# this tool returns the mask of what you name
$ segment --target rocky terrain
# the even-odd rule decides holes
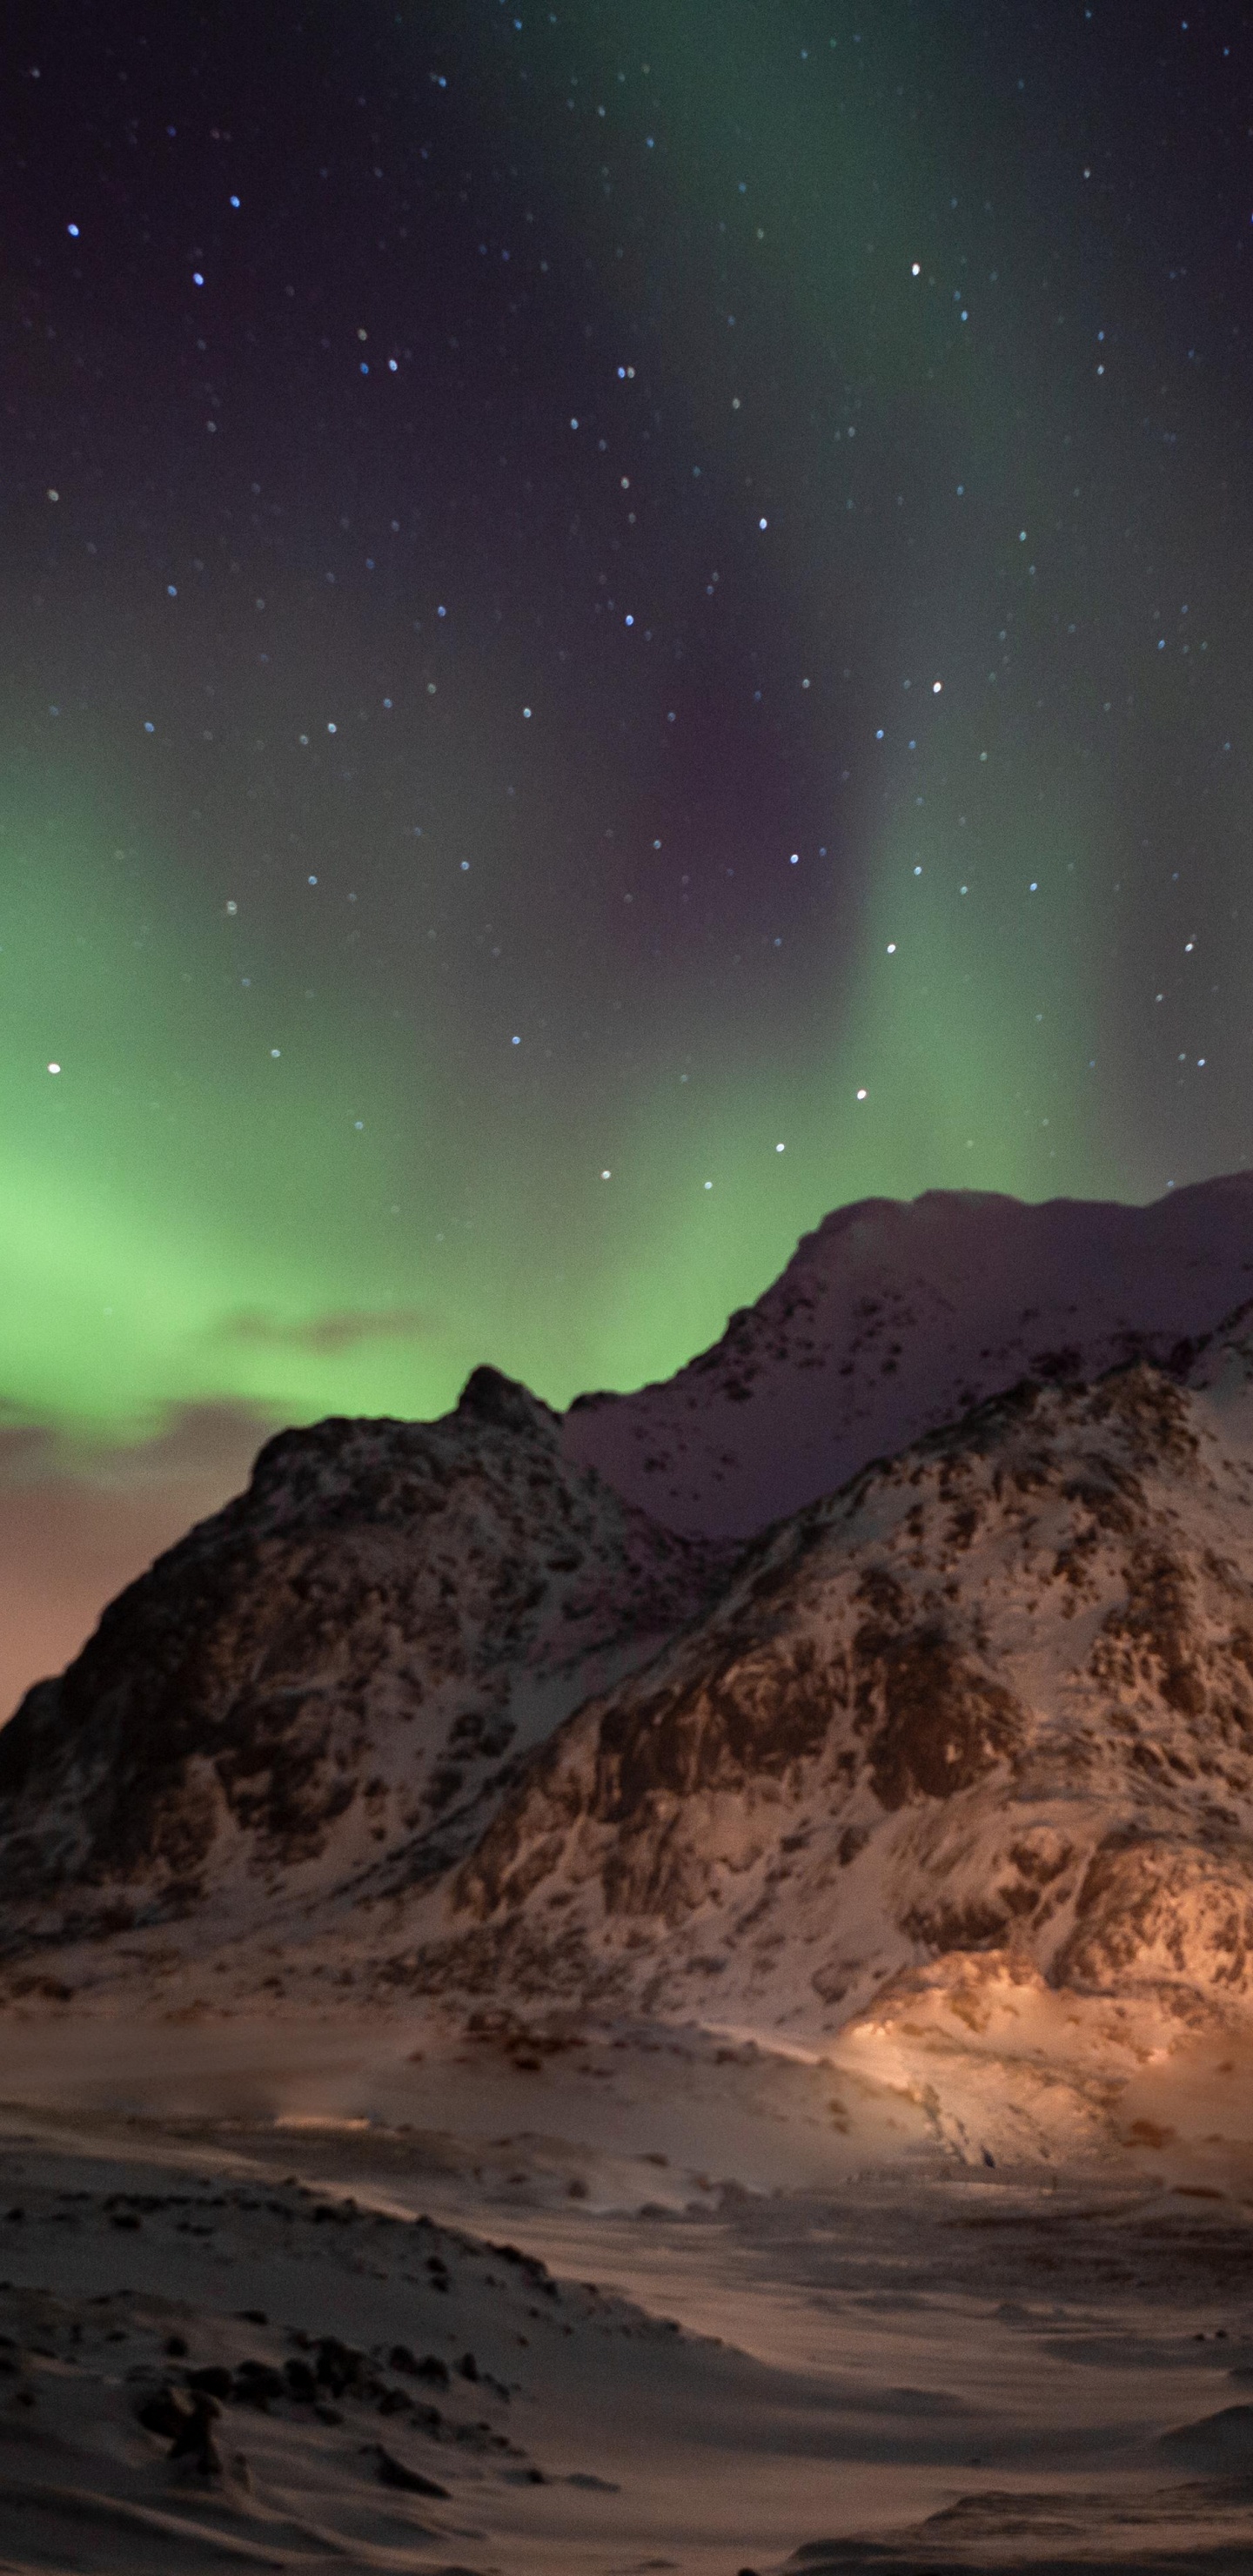
[[[599,1996],[605,2009],[707,2017],[816,2042],[943,1959],[1093,1996],[1174,1993],[1180,2007],[1245,2005],[1253,1994],[1253,1547],[1249,1342],[1219,1336],[1183,1386],[1141,1362],[1080,1388],[1023,1384],[781,1524],[750,1548],[713,1609],[638,1674],[585,1707],[540,1752],[448,1887],[448,1933],[413,1961],[415,1971],[531,2000]]]
[[[1193,1344],[1253,1295],[1253,1174],[1238,1173],[1172,1192],[1148,1207],[1059,1200],[1032,1206],[995,1193],[933,1191],[909,1203],[873,1199],[832,1211],[753,1306],[733,1314],[720,1340],[667,1381],[625,1394],[577,1398],[562,1426],[564,1452],[669,1525],[695,1533],[743,1537],[841,1485],[872,1458],[893,1454],[1024,1376],[1061,1383],[1095,1377],[1137,1356],[1177,1368]]]
[[[435,1425],[334,1421],[274,1438],[260,1454],[248,1492],[194,1530],[112,1605],[84,1651],[61,1678],[36,1687],[0,1737],[0,1843],[5,1927],[125,1929],[135,1918],[209,1911],[252,1922],[277,1890],[312,1896],[363,1878],[408,1886],[440,1870],[480,1829],[520,1756],[598,1688],[639,1664],[712,1598],[727,1553],[668,1533],[560,1455],[558,1417],[487,1368],[472,1378],[455,1413]]]
[[[577,1399],[560,1425],[562,1455],[577,1473],[594,1466],[611,1488],[671,1529],[741,1540],[842,1483],[872,1457],[892,1454],[1028,1373],[1047,1380],[1089,1377],[1138,1354],[1168,1364],[1253,1292],[1253,1183],[1242,1173],[1172,1192],[1151,1208],[1055,1201],[1035,1208],[988,1192],[931,1192],[909,1204],[875,1200],[835,1211],[799,1247],[780,1278],[669,1383]],[[11,1425],[0,1461],[0,1723],[34,1681],[72,1661],[107,1602],[245,1483],[268,1418],[211,1402],[181,1409],[162,1432],[74,1460],[51,1439]]]
[[[8,1996],[98,1993],[154,1976],[153,1996],[200,1987],[236,2008],[332,1993],[440,2019],[551,2034],[578,2023],[692,2026],[820,2057],[855,2044],[912,2099],[934,2098],[933,2133],[959,2145],[1094,2141],[1137,2066],[1248,2013],[1253,1987],[1253,1337],[1243,1302],[1224,1323],[1084,1377],[1066,1353],[738,1545],[669,1531],[568,1455],[570,1424],[490,1370],[477,1371],[455,1412],[433,1426],[331,1422],[269,1443],[248,1491],[121,1596],[70,1671],[33,1692],[0,1740],[0,1954]],[[1182,1237],[1212,1293],[1193,1211]]]

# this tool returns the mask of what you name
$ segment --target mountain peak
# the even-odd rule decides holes
[[[845,1482],[868,1458],[893,1454],[1024,1376],[1052,1382],[1095,1378],[1136,1357],[1180,1370],[1208,1335],[1253,1292],[1253,1173],[1192,1185],[1144,1207],[1064,1199],[1030,1205],[998,1192],[930,1190],[909,1203],[874,1197],[830,1212],[754,1305],[734,1312],[720,1339],[667,1382],[575,1404],[562,1425],[563,1449],[668,1525],[692,1534],[744,1538]]]
[[[489,1365],[475,1367],[463,1387],[456,1410],[456,1418],[524,1433],[543,1427],[556,1431],[560,1417],[521,1383]]]
[[[496,1368],[476,1369],[455,1408],[435,1423],[333,1419],[269,1442],[247,1493],[196,1529],[114,1604],[75,1665],[31,1694],[0,1739],[0,1922],[9,1956],[76,1938],[103,1964],[209,1955],[247,1991],[262,1921],[292,1976],[460,2010],[470,2001],[705,2020],[822,2050],[850,2030],[905,2051],[919,2010],[962,2022],[984,1989],[1032,1995],[1050,2031],[1107,2005],[1177,2019],[1253,2009],[1253,1183],[1211,1184],[1144,1210],[935,1192],[909,1206],[869,1200],[805,1239],[783,1277],[670,1385],[574,1407],[564,1419]],[[680,1533],[631,1498],[675,1493],[692,1519],[756,1522],[747,1544]]]
[[[60,1679],[35,1686],[0,1736],[0,1847],[7,1894],[28,1922],[64,1921],[66,1905],[89,1922],[136,1906],[149,1919],[224,1904],[246,1923],[280,1882],[306,1901],[352,1883],[410,1882],[436,1871],[484,1823],[509,1767],[588,1696],[639,1663],[708,1604],[726,1553],[664,1530],[559,1453],[557,1416],[508,1377],[480,1368],[454,1411],[432,1424],[334,1418],[277,1436],[260,1453],[249,1490],[192,1531],[108,1608],[95,1635]]]

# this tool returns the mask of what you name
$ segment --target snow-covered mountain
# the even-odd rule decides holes
[[[597,1468],[614,1488],[671,1526],[690,1532],[745,1537],[845,1482],[872,1457],[889,1456],[1027,1374],[1049,1381],[1091,1378],[1136,1355],[1164,1363],[1253,1295],[1253,1175],[1241,1173],[1171,1192],[1150,1207],[1063,1200],[1032,1206],[998,1194],[935,1191],[908,1203],[874,1199],[837,1210],[803,1241],[781,1276],[752,1307],[733,1315],[720,1341],[668,1381],[629,1394],[581,1396],[564,1419],[566,1457]]]
[[[0,1885],[7,1924],[115,1923],[209,1907],[245,1923],[279,1886],[311,1897],[366,1873],[409,1884],[441,1869],[481,1828],[512,1764],[590,1694],[638,1665],[710,1601],[726,1552],[674,1536],[560,1455],[558,1417],[510,1381],[480,1368],[453,1414],[432,1425],[335,1420],[275,1438],[259,1454],[249,1491],[195,1529],[109,1607],[93,1639],[61,1678],[37,1685],[0,1736]]]
[[[711,1612],[646,1666],[570,1719],[537,1757],[449,1885],[442,1932],[413,1964],[420,1977],[554,2004],[592,1997],[613,2010],[719,2021],[819,2044],[904,1977],[979,1953],[1055,1990],[1253,2003],[1253,1341],[1219,1335],[1183,1385],[1142,1362],[1080,1387],[1023,1384],[778,1525],[749,1549]]]
[[[456,1411],[435,1425],[332,1422],[269,1443],[248,1491],[123,1593],[68,1673],[34,1690],[0,1739],[0,1947],[17,1993],[33,1946],[69,1987],[146,1978],[148,2000],[201,1976],[222,2001],[345,1991],[453,2019],[490,2007],[529,2024],[590,2015],[693,2024],[836,2058],[862,2043],[913,2102],[965,2100],[964,2133],[987,2135],[1025,2080],[1055,2106],[1107,2103],[1112,2063],[1143,2068],[1187,2032],[1253,2011],[1253,1326],[1247,1292],[1253,1185],[1241,1179],[1136,1211],[941,1199],[833,1218],[751,1316],[669,1388],[554,1413],[489,1369],[475,1373]],[[786,1473],[807,1487],[817,1458],[852,1457],[853,1474],[740,1544],[668,1530],[618,1491],[615,1440],[652,1407],[658,1423],[690,1425],[689,1496],[707,1524],[723,1507],[711,1478],[728,1408],[749,1425],[733,1518]],[[964,1407],[976,1359],[998,1390]],[[661,1471],[630,1471],[651,1497]]]

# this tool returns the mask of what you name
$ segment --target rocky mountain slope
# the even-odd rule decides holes
[[[1253,2004],[1253,1327],[1246,1302],[1210,1330],[1208,1303],[1235,1275],[1249,1184],[1197,1192],[1172,1256],[1142,1277],[1105,1290],[1097,1352],[1121,1364],[1084,1376],[1080,1342],[1036,1352],[1037,1371],[878,1459],[741,1546],[668,1531],[571,1455],[572,1425],[490,1370],[475,1373],[455,1413],[435,1425],[331,1422],[268,1444],[249,1490],[121,1596],[62,1680],[38,1686],[0,1738],[0,1957],[70,1960],[68,1982],[213,1974],[219,1999],[344,1991],[461,2023],[484,2012],[538,2029],[590,2016],[689,2024],[823,2055],[863,2041],[917,2103],[936,2091],[935,2052],[983,2053],[1004,2098],[1006,2047],[1043,2069],[1068,2059],[1095,2101],[1120,2049],[1127,2068]],[[815,1449],[881,1429],[896,1401],[895,1356],[871,1336],[858,1351],[844,1413],[809,1403]],[[761,1363],[763,1475],[802,1388],[794,1341]],[[996,1298],[970,1249],[964,1306],[936,1259],[954,1349]],[[1012,1210],[1001,1228],[1022,1279],[1031,1220],[1057,1245],[1076,1211]],[[942,1201],[930,1212],[945,1238],[968,1224],[987,1250],[987,1203]],[[917,1410],[942,1335],[918,1322],[906,1395]],[[1140,1253],[1175,1222],[1166,1209],[1095,1213],[1144,1223]],[[882,1242],[864,1209],[823,1231]],[[1016,1356],[1013,1336],[979,1350],[989,1369]],[[751,1320],[760,1356],[780,1291]],[[1136,1348],[1168,1330],[1175,1334],[1160,1364]],[[610,1418],[592,1403],[572,1428]]]
[[[945,1963],[969,1989],[971,1961],[1049,1991],[1244,2006],[1253,2001],[1253,1341],[1219,1335],[1183,1385],[1142,1362],[1077,1388],[1026,1382],[777,1526],[749,1550],[707,1617],[567,1722],[537,1757],[440,1898],[443,1924],[408,1960],[412,1981],[512,1997],[527,2009],[595,1998],[604,2009],[717,2022],[816,2044],[893,1993],[917,1996]]]
[[[711,1600],[726,1554],[658,1529],[588,1472],[561,1461],[557,1416],[486,1368],[473,1376],[455,1413],[434,1424],[333,1421],[273,1439],[260,1454],[248,1492],[195,1530],[113,1603],[87,1647],[61,1678],[38,1685],[0,1736],[0,1884],[8,1936],[73,1921],[105,1926],[208,1907],[246,1923],[273,1890],[315,1895],[367,1875],[409,1884],[443,1867],[481,1828],[512,1764],[590,1694],[638,1665]]]
[[[668,1381],[627,1395],[584,1395],[564,1418],[563,1450],[665,1523],[692,1533],[747,1536],[845,1482],[872,1457],[891,1455],[1027,1374],[1055,1383],[1090,1378],[1136,1356],[1166,1363],[1253,1294],[1253,1175],[1241,1173],[1169,1193],[1150,1207],[1058,1200],[1034,1207],[994,1193],[930,1191],[911,1203],[871,1200],[835,1211],[801,1244],[781,1276],[752,1307],[733,1315],[720,1341]]]

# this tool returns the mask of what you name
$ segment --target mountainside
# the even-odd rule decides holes
[[[801,1242],[783,1274],[752,1307],[733,1315],[720,1341],[668,1381],[630,1394],[581,1396],[564,1419],[563,1450],[663,1522],[692,1533],[745,1537],[845,1482],[872,1457],[892,1454],[1027,1374],[1055,1383],[1092,1378],[1135,1356],[1166,1363],[1253,1294],[1253,1174],[1235,1174],[1174,1192],[1148,1207],[1059,1200],[1035,1207],[991,1193],[930,1191],[910,1204],[875,1199],[837,1210]]]
[[[462,2028],[467,2014],[553,2032],[585,2018],[679,2024],[870,2065],[950,2135],[990,2135],[1012,2098],[1033,2140],[1065,2108],[1071,2140],[1120,2082],[1253,2005],[1253,1328],[1246,1299],[1217,1330],[1200,1325],[1250,1196],[1244,1182],[1200,1193],[1215,1224],[1208,1255],[1194,1208],[1175,1249],[1108,1332],[1132,1346],[1182,1319],[1165,1367],[1134,1354],[1099,1376],[1075,1376],[1077,1347],[886,1457],[737,1546],[665,1530],[569,1454],[571,1424],[489,1369],[475,1372],[455,1412],[434,1425],[332,1422],[269,1443],[246,1494],[201,1526],[115,1602],[76,1664],[32,1693],[0,1739],[0,1946],[13,1996],[56,1965],[55,1991],[109,1987],[185,2004],[353,1994]],[[860,1348],[842,1439],[884,1420],[879,1342]],[[773,1441],[798,1378],[793,1344],[762,1370],[762,1419]],[[932,1207],[940,1231],[985,1218],[949,1199]],[[1013,1209],[1006,1225],[1024,1261],[1022,1221],[1081,1214]],[[928,1337],[918,1325],[910,1402],[921,1403]],[[1143,1213],[1149,1237],[1174,1221],[1171,1203]],[[992,1295],[971,1256],[970,1304]],[[762,1347],[770,1298],[749,1319]]]
[[[0,1879],[8,1928],[70,1920],[118,1925],[211,1904],[247,1921],[270,1888],[322,1892],[364,1872],[412,1881],[444,1866],[482,1824],[510,1763],[596,1690],[636,1666],[709,1601],[723,1563],[719,1553],[658,1529],[589,1474],[560,1460],[557,1417],[522,1389],[484,1368],[472,1377],[455,1412],[434,1425],[335,1421],[273,1439],[259,1455],[249,1491],[195,1530],[111,1605],[89,1645],[60,1679],[37,1685],[0,1736]]]
[[[712,1611],[650,1664],[573,1717],[536,1759],[450,1883],[443,1933],[412,1958],[414,1978],[550,2005],[577,1999],[667,2018],[690,2016],[816,2042],[868,2008],[888,1985],[947,1958],[966,1977],[972,1953],[1001,1970],[1090,1995],[1253,2001],[1253,1344],[1219,1338],[1184,1387],[1142,1362],[1078,1389],[1025,1383],[782,1524],[749,1550]]]

